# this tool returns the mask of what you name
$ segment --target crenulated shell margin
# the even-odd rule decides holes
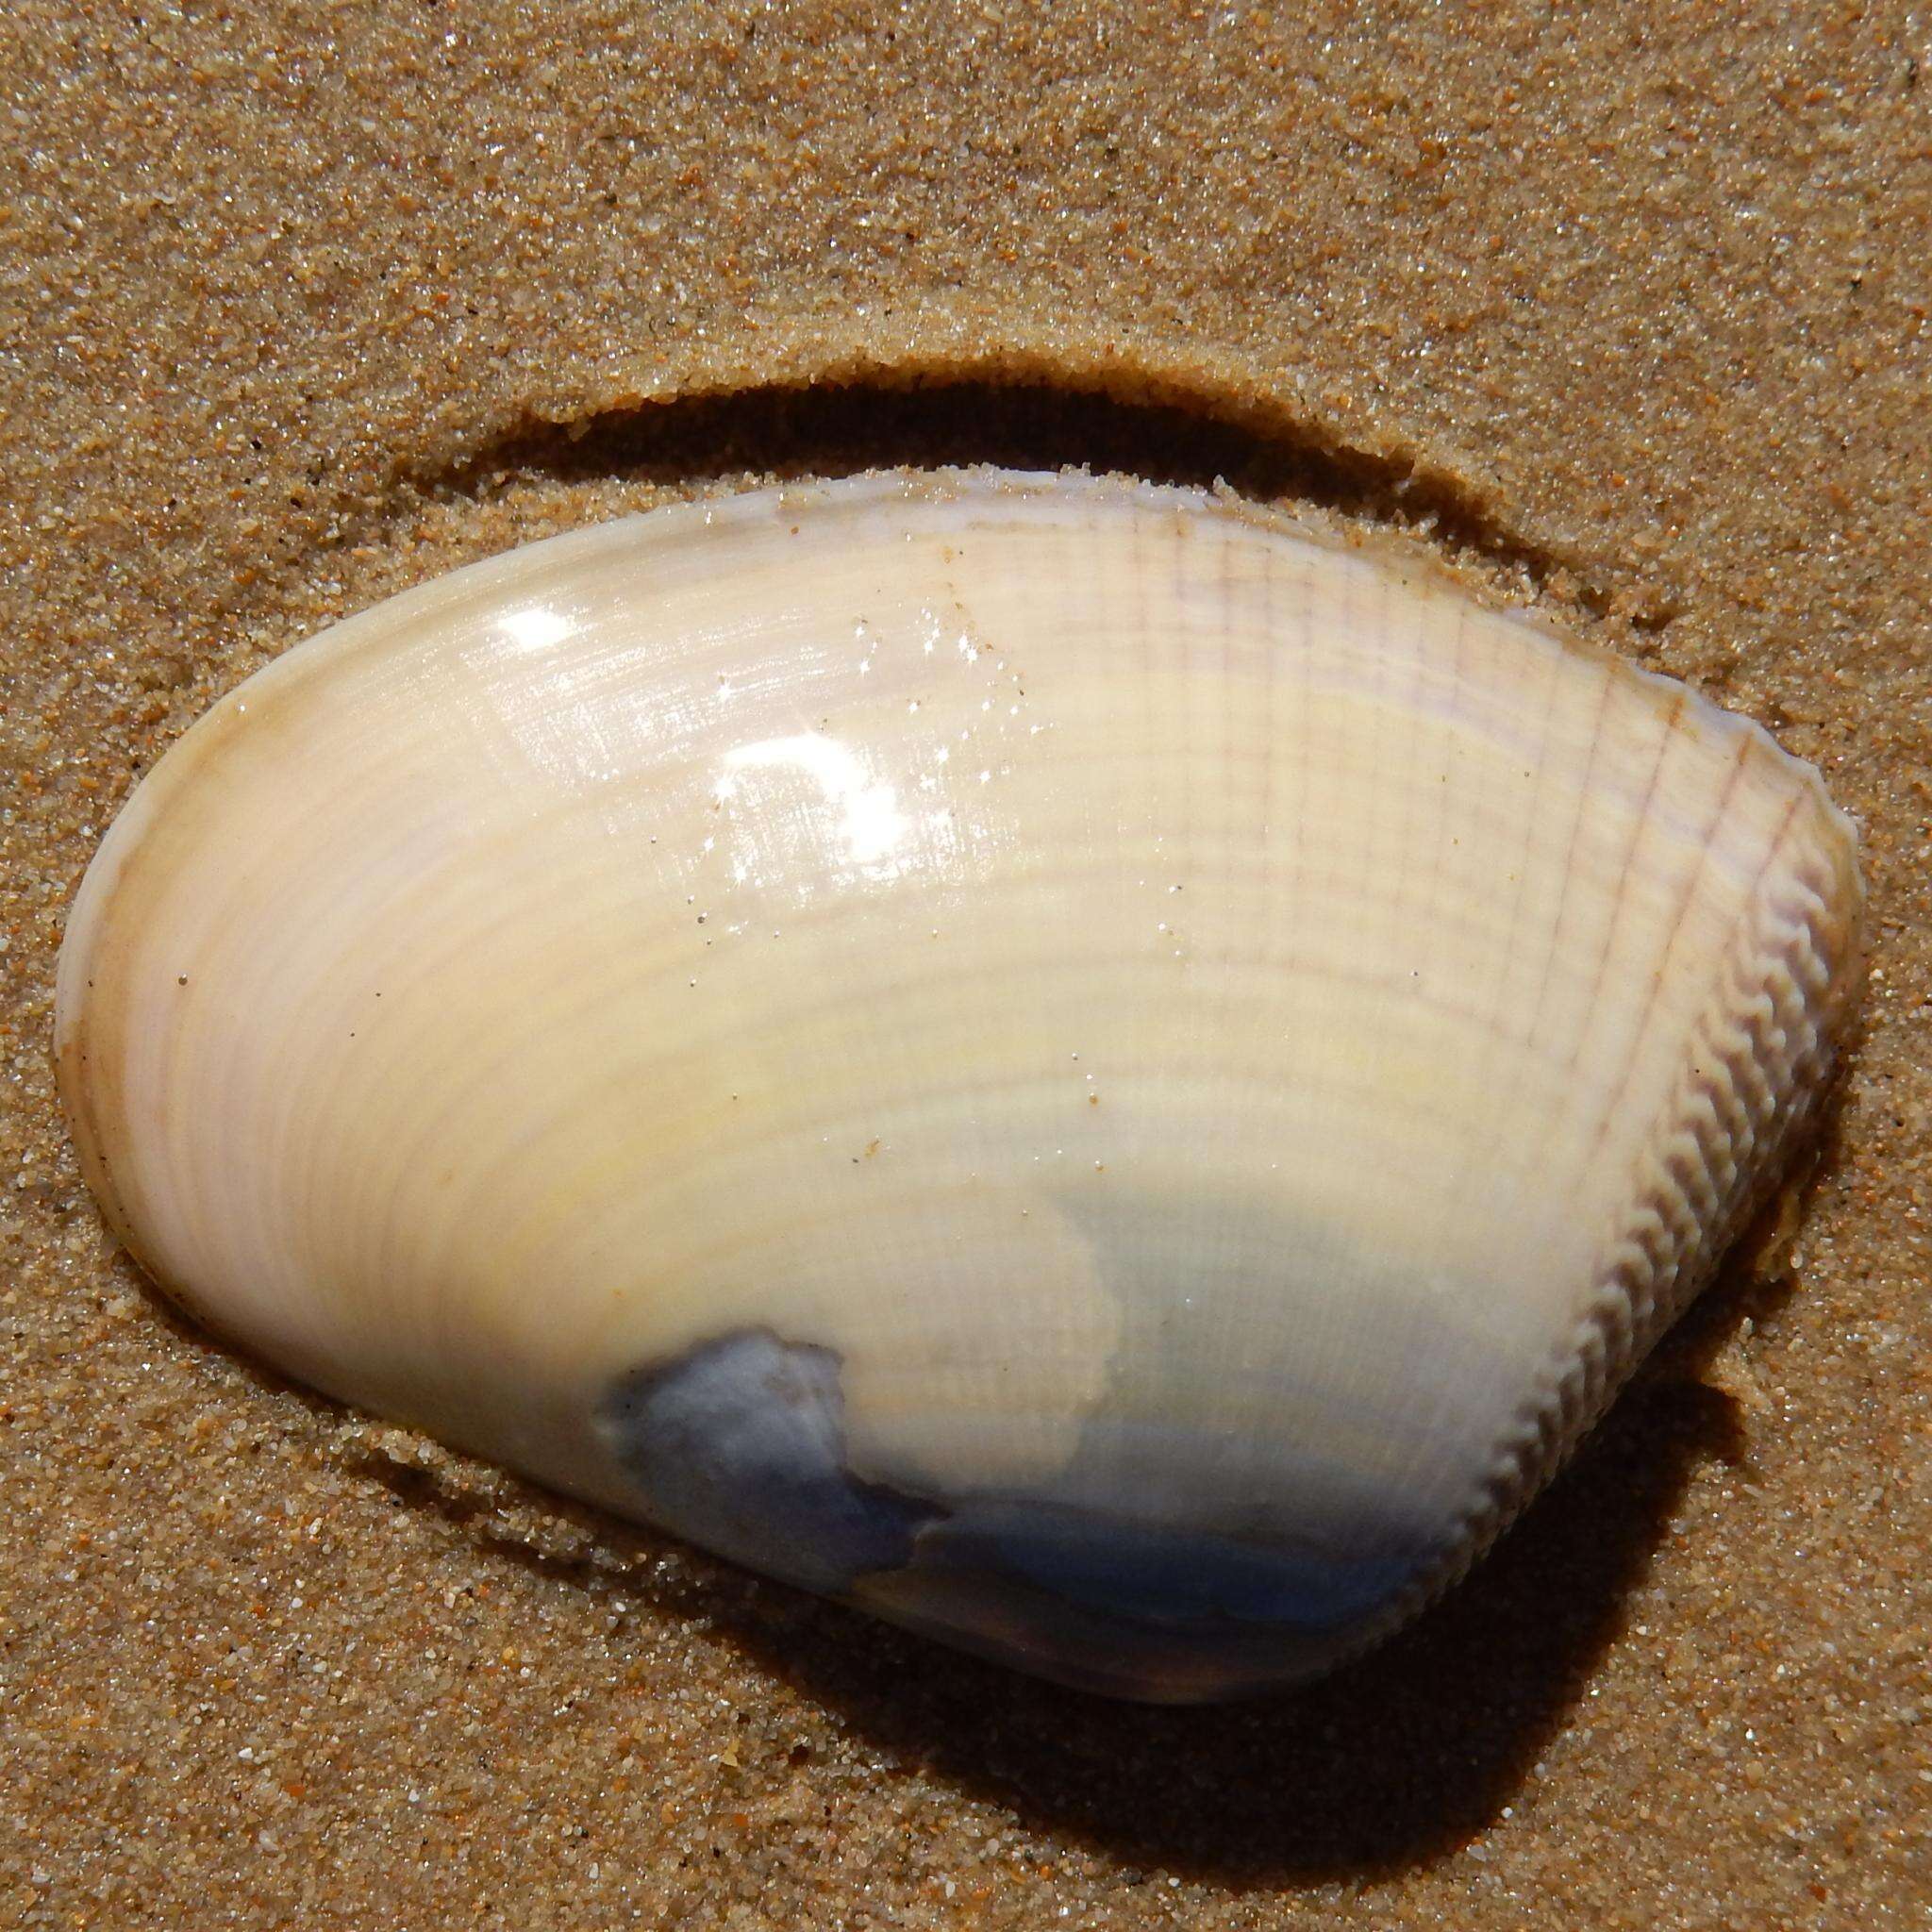
[[[1353,1656],[1373,1647],[1457,1584],[1557,1474],[1655,1345],[1690,1306],[1751,1220],[1784,1179],[1788,1162],[1813,1128],[1836,1077],[1863,989],[1863,910],[1856,826],[1831,803],[1814,774],[1809,795],[1795,799],[1760,878],[1760,888],[1726,955],[1723,978],[1693,1032],[1694,1052],[1674,1097],[1671,1126],[1649,1156],[1626,1224],[1604,1251],[1595,1296],[1565,1344],[1555,1352],[1444,1542],[1441,1554],[1350,1649]],[[1805,864],[1778,880],[1773,865],[1807,817],[1815,828]]]

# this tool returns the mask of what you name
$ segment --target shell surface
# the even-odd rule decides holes
[[[585,529],[458,572],[323,632],[221,700],[138,788],[88,872],[62,952],[56,1033],[62,1091],[89,1181],[134,1256],[192,1310],[303,1381],[775,1575],[1065,1682],[1164,1700],[1224,1695],[1307,1675],[1393,1626],[1463,1569],[1554,1468],[1738,1230],[1827,1078],[1858,955],[1856,842],[1811,770],[1690,691],[1474,601],[1438,573],[1174,489],[974,471],[771,491]]]

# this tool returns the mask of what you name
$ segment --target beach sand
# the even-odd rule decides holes
[[[72,1927],[1371,1927],[1907,1928],[1932,1918],[1932,34],[1908,7],[1280,8],[408,4],[117,7],[42,0],[0,20],[0,658],[5,1103],[0,1117],[0,1924]],[[104,1236],[57,1114],[47,1046],[62,910],[130,783],[213,696],[326,620],[502,546],[633,507],[786,475],[979,458],[1230,482],[1439,548],[1486,591],[1532,603],[1767,724],[1862,822],[1872,909],[1868,1022],[1795,1223],[1734,1263],[1498,1554],[1408,1636],[1306,1693],[1205,1712],[1117,1707],[1022,1681],[614,1524],[283,1385],[174,1317]]]

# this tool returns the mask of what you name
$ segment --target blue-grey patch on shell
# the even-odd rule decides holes
[[[753,1328],[714,1339],[622,1378],[601,1411],[604,1429],[653,1521],[712,1551],[826,1595],[890,1598],[900,1618],[986,1652],[1097,1689],[1159,1696],[1183,1684],[1195,1695],[1229,1691],[1314,1670],[1352,1645],[1411,1579],[1426,1551],[1402,1536],[1365,1555],[1347,1538],[1299,1537],[1280,1524],[1292,1495],[1257,1515],[1254,1537],[1128,1515],[1134,1497],[1124,1491],[1120,1509],[1067,1499],[1092,1465],[1119,1465],[1122,1419],[1097,1414],[1053,1493],[914,1495],[857,1476],[848,1465],[840,1361],[834,1351]],[[1168,1437],[1166,1460],[1207,1476],[1219,1445],[1179,1441],[1172,1431],[1133,1430]]]
[[[1392,1259],[1252,1190],[1182,1191],[1145,1187],[1092,1200],[1069,1191],[1054,1199],[1091,1244],[1094,1270],[1122,1316],[1104,1392],[1091,1405],[1054,1494],[1110,1512],[1119,1506],[1196,1535],[1291,1552],[1336,1578],[1338,1592],[1373,1592],[1342,1577],[1403,1575],[1436,1562],[1458,1528],[1427,1485],[1432,1460],[1493,1446],[1509,1427],[1524,1378],[1535,1369],[1476,1320],[1482,1291],[1410,1259]],[[1373,1357],[1346,1377],[1308,1312],[1342,1305],[1374,1341]],[[1199,1427],[1198,1391],[1215,1390],[1218,1428]],[[1204,1276],[1217,1283],[1212,1297],[1198,1290]]]
[[[913,1530],[929,1510],[854,1478],[846,1467],[839,1360],[829,1349],[783,1341],[765,1329],[733,1332],[625,1377],[608,1397],[602,1418],[607,1434],[640,1490],[651,1520],[723,1556],[824,1593],[843,1594],[860,1573],[901,1568],[911,1558]]]
[[[1220,1695],[1284,1680],[1321,1667],[1347,1649],[1407,1582],[1414,1566],[1406,1559],[1356,1560],[1142,1524],[1095,1510],[1006,1499],[975,1500],[921,1531],[913,1569],[891,1598],[899,1613],[967,1644],[1086,1688],[1148,1697]]]
[[[1004,1573],[1100,1614],[1176,1629],[1224,1623],[1286,1626],[1323,1636],[1343,1630],[1379,1607],[1413,1567],[1406,1558],[1359,1560],[1134,1523],[1124,1517],[1049,1503],[997,1499],[971,1503],[920,1534],[917,1559],[924,1567]]]

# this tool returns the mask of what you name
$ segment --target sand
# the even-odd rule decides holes
[[[4,692],[4,1277],[0,1277],[0,1924],[52,1926],[1521,1927],[1906,1927],[1932,1918],[1932,38],[1909,8],[1275,8],[441,4],[119,8],[42,0],[0,20],[0,692]],[[984,458],[1212,479],[1389,528],[1767,723],[1862,821],[1873,910],[1869,1020],[1795,1227],[1729,1268],[1555,1488],[1475,1577],[1405,1639],[1309,1692],[1224,1711],[1142,1711],[1051,1691],[627,1531],[282,1385],[174,1318],[103,1235],[58,1123],[47,1053],[62,908],[131,781],[212,696],[328,618],[506,544],[624,508],[787,475]]]

